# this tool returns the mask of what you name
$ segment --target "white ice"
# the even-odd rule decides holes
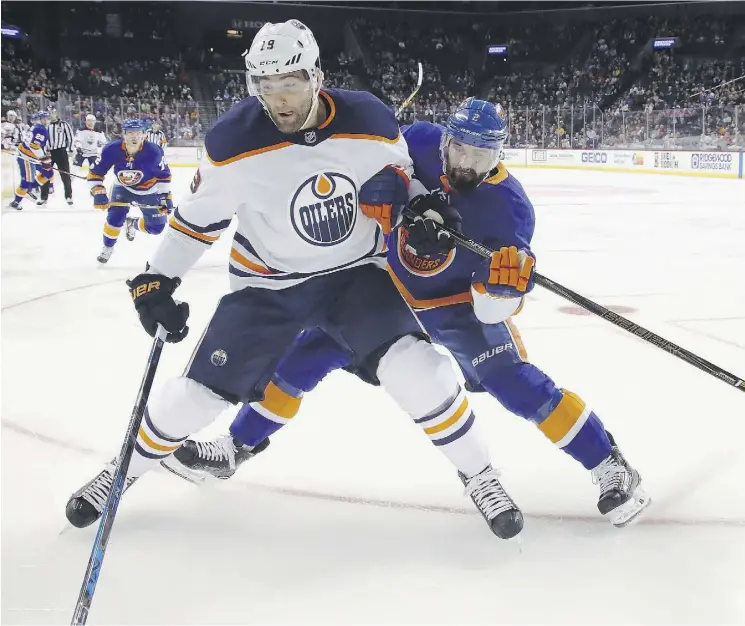
[[[89,624],[303,623],[354,624],[383,623],[732,624],[745,622],[745,394],[594,317],[573,312],[573,305],[537,287],[517,320],[532,361],[595,408],[631,462],[638,467],[655,502],[637,525],[615,530],[596,512],[597,491],[588,473],[546,441],[539,432],[482,394],[471,399],[505,483],[526,514],[522,548],[495,538],[465,497],[453,468],[383,393],[342,372],[333,375],[308,397],[293,423],[274,438],[268,451],[245,466],[233,480],[198,488],[158,470],[142,478],[122,501],[91,612]],[[77,180],[74,208],[65,206],[60,186],[47,207],[2,212],[2,623],[69,623],[96,529],[63,532],[66,498],[119,450],[150,344],[133,311],[124,280],[140,271],[158,240],[140,233],[132,244],[122,237],[108,266],[97,266],[103,219]],[[540,272],[605,305],[630,307],[629,318],[742,377],[745,371],[745,182],[603,173],[515,170],[535,202],[538,222],[534,243]],[[228,234],[207,253],[178,292],[192,307],[192,332],[187,341],[165,349],[157,381],[180,372],[227,283]],[[176,170],[176,200],[188,192],[191,170]],[[226,415],[201,437],[224,431],[232,415]]]

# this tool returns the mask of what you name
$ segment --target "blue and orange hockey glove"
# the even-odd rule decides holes
[[[398,221],[402,210],[408,201],[408,190],[409,180],[405,173],[391,166],[385,168],[369,179],[361,186],[359,196],[360,208],[363,214],[376,220],[380,225],[385,235],[389,234]]]
[[[102,185],[97,185],[91,188],[91,195],[93,196],[94,204],[94,208],[101,210],[107,210],[110,208],[110,204],[108,196],[105,187]]]
[[[535,263],[535,257],[528,250],[519,250],[514,246],[504,246],[494,252],[490,259],[486,259],[480,269],[474,274],[473,281],[475,287],[479,290],[483,289],[493,296],[510,298],[523,296],[534,288],[533,271]]]

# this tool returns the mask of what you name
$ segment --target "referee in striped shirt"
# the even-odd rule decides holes
[[[165,133],[160,129],[160,124],[157,120],[153,120],[151,124],[151,128],[147,130],[145,136],[145,140],[154,143],[160,147],[165,150],[167,146],[167,141]]]
[[[53,165],[57,167],[64,186],[65,198],[68,205],[73,204],[71,179],[69,174],[70,166],[68,152],[72,150],[74,135],[73,130],[70,124],[60,120],[56,110],[52,109],[50,113],[51,120],[48,129],[50,155]],[[41,195],[37,204],[42,205],[46,203],[50,192],[50,181],[41,188]]]

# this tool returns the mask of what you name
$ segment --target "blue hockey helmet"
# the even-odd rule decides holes
[[[500,114],[500,108],[489,102],[471,97],[465,100],[445,121],[441,144],[441,152],[444,172],[451,187],[460,192],[472,191],[481,183],[496,166],[508,133],[506,123]]]
[[[147,128],[145,121],[139,118],[127,118],[122,122],[121,127],[123,133],[134,131],[142,131],[144,132]]]
[[[127,118],[121,124],[124,140],[127,152],[132,155],[142,148],[145,140],[145,132],[147,128],[144,120],[139,118]]]

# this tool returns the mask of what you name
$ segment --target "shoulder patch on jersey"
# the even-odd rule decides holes
[[[211,163],[217,166],[222,166],[247,157],[292,145],[290,142],[286,141],[265,113],[261,104],[257,98],[251,97],[236,104],[224,115],[220,117],[205,137],[205,151]]]
[[[330,121],[331,138],[344,138],[375,139],[396,142],[399,136],[399,128],[393,111],[371,93],[364,91],[354,91],[338,89],[330,89],[324,91],[333,104],[335,109],[334,119]]]

